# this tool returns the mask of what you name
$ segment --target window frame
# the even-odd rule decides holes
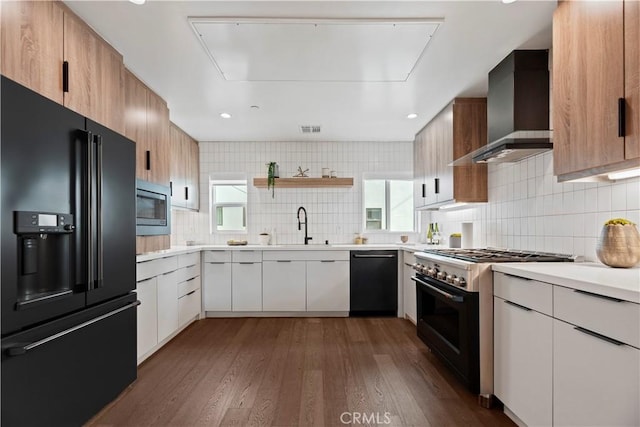
[[[362,181],[362,210],[361,221],[363,233],[374,234],[389,234],[394,233],[398,234],[407,233],[415,233],[417,223],[416,216],[415,203],[412,210],[412,230],[389,230],[391,222],[391,204],[390,191],[391,181],[407,181],[413,183],[413,174],[400,172],[401,173],[369,173],[363,174]],[[367,213],[366,198],[365,181],[371,181],[373,180],[381,180],[385,181],[385,199],[383,216],[386,220],[381,224],[386,228],[382,229],[367,229]],[[412,190],[411,195],[412,203],[414,203]]]
[[[231,177],[220,176],[218,177],[210,177],[209,182],[209,217],[210,234],[220,234],[218,235],[232,234],[236,235],[241,234],[248,234],[249,198],[249,189],[248,178],[235,176]],[[218,217],[217,213],[219,208],[225,207],[243,207],[243,220],[244,230],[218,230]],[[244,186],[246,189],[246,203],[237,202],[229,203],[216,203],[215,196],[215,186]]]

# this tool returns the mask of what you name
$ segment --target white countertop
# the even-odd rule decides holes
[[[137,255],[136,260],[138,262],[148,261],[154,259],[208,250],[257,251],[296,251],[300,250],[313,251],[327,251],[331,250],[335,251],[368,250],[402,250],[414,252],[433,247],[432,245],[418,244],[406,243],[408,244],[397,243],[399,244],[344,244],[324,245],[320,244],[302,245],[250,245],[239,246],[217,245],[174,246],[169,249]]]
[[[558,263],[540,262],[538,263],[505,263],[493,264],[492,269],[496,271],[522,277],[594,293],[633,302],[640,303],[640,267],[626,269],[622,268],[613,268],[597,263]]]

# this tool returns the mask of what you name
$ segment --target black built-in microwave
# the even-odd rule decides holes
[[[136,180],[136,234],[140,236],[153,235],[169,235],[171,232],[171,221],[170,217],[171,207],[171,191],[169,187],[141,180]]]

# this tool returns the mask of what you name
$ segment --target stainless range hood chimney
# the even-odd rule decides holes
[[[489,72],[489,88],[487,98],[488,138],[489,144],[455,161],[453,165],[476,163],[492,163],[515,162],[544,151],[552,149],[552,134],[549,124],[549,83],[548,50],[515,50]]]

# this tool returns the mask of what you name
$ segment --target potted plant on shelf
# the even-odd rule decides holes
[[[609,220],[605,223],[597,242],[596,251],[598,258],[602,263],[612,267],[627,268],[633,267],[640,262],[640,235],[634,223],[628,220],[621,218],[617,218]]]
[[[268,168],[267,173],[267,188],[271,190],[272,194],[272,198],[274,198],[275,192],[275,178],[279,178],[279,168],[276,162],[267,163]]]

